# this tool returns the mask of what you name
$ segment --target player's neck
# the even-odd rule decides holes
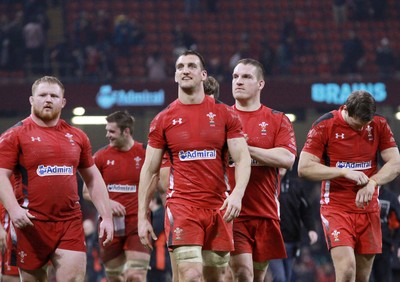
[[[131,137],[131,139],[127,140],[127,142],[125,142],[125,143],[122,147],[118,148],[120,151],[129,151],[134,145],[134,141]]]
[[[205,96],[204,91],[203,92],[199,92],[187,93],[180,89],[178,94],[178,98],[181,103],[184,104],[199,104],[203,101]]]
[[[44,120],[38,117],[34,114],[31,114],[31,118],[38,126],[45,127],[52,127],[56,126],[60,118],[58,117],[54,119],[50,120]]]
[[[242,111],[246,111],[251,112],[249,111],[254,111],[258,110],[261,106],[261,102],[258,100],[242,99],[244,100],[236,100],[235,102],[235,106],[238,110]]]

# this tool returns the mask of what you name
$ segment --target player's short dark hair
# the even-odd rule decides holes
[[[106,117],[107,122],[115,122],[122,132],[127,128],[129,128],[130,132],[130,133],[133,137],[135,118],[131,115],[130,115],[128,111],[116,111]]]
[[[263,65],[258,61],[254,59],[250,58],[246,58],[239,60],[236,65],[236,66],[240,64],[247,65],[252,65],[256,67],[257,71],[258,79],[260,80],[264,80],[265,78],[265,71]]]
[[[357,118],[364,122],[368,122],[372,120],[375,114],[376,110],[376,104],[375,100],[372,95],[368,92],[364,90],[356,90],[351,93],[347,99],[345,103],[349,117]]]
[[[204,90],[205,94],[214,96],[214,99],[218,99],[219,95],[219,84],[217,80],[213,77],[212,76],[208,76],[206,80],[203,83]]]
[[[200,60],[201,64],[201,69],[204,70],[206,68],[205,61],[203,57],[198,51],[192,50],[187,50],[183,52],[179,57],[184,56],[193,55],[197,56]]]

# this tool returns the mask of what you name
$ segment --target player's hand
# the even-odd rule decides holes
[[[157,240],[157,237],[149,220],[145,219],[138,219],[138,233],[140,240],[140,241],[145,248],[152,250],[153,248],[152,244],[149,239],[151,235],[151,237],[153,240]]]
[[[346,168],[344,177],[347,179],[354,181],[357,185],[362,186],[366,185],[369,181],[369,177],[364,173],[360,171],[348,170]]]
[[[312,245],[317,242],[318,238],[318,233],[316,231],[312,230],[311,229],[308,233],[308,234],[310,241],[310,245]]]
[[[226,210],[223,219],[227,222],[229,222],[238,217],[240,213],[241,209],[242,201],[242,197],[236,194],[234,190],[225,200],[223,204],[220,209],[221,210],[227,209]]]
[[[35,218],[34,216],[30,214],[28,210],[18,206],[18,207],[14,209],[9,211],[9,214],[12,221],[14,225],[14,227],[21,229],[27,226],[33,226],[33,224],[31,220],[29,219],[33,219]]]
[[[103,241],[103,246],[106,246],[112,242],[114,233],[114,228],[112,218],[108,219],[104,219],[102,218],[100,223],[99,230],[99,238],[102,239],[106,236],[104,240]]]
[[[356,196],[355,203],[358,208],[364,208],[369,205],[370,202],[375,191],[375,183],[373,182],[368,182],[364,187],[357,192]]]
[[[125,206],[124,206],[118,202],[113,200],[110,200],[110,205],[112,212],[113,216],[124,216],[126,215],[126,211]]]

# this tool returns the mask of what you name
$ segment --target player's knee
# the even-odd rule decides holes
[[[124,272],[125,281],[130,282],[139,282],[146,281],[147,270],[143,269],[129,269]]]
[[[203,262],[205,266],[218,267],[227,267],[229,262],[230,256],[229,252],[222,252],[208,251],[208,250],[202,252],[203,260]]]
[[[143,270],[143,271],[147,271],[149,268],[149,262],[148,260],[144,260],[137,259],[133,260],[127,260],[124,266],[124,272],[131,271],[135,271],[137,272]]]
[[[105,270],[107,277],[112,278],[112,277],[116,277],[123,274],[124,269],[124,265],[119,265],[121,266],[113,267],[105,267]]]
[[[266,262],[253,262],[253,267],[255,270],[264,271],[266,270],[269,264],[269,261],[264,261]]]
[[[174,248],[173,253],[175,260],[178,265],[181,263],[187,262],[202,263],[203,261],[202,255],[201,246],[182,246],[180,247]]]
[[[253,281],[254,277],[254,273],[252,264],[241,263],[240,261],[232,260],[231,259],[230,264],[230,265],[232,272],[235,281]]]

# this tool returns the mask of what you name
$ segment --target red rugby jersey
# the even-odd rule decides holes
[[[320,158],[322,163],[330,167],[337,167],[363,171],[367,176],[371,176],[376,173],[378,164],[378,157],[377,153],[391,147],[397,147],[393,134],[385,118],[379,115],[375,115],[372,122],[359,131],[352,129],[344,120],[341,114],[343,106],[339,110],[335,110],[328,113],[319,118],[313,125],[308,134],[303,150]],[[323,181],[321,187],[321,197],[320,204],[329,207],[333,207],[341,210],[355,212],[369,212],[379,210],[378,199],[378,191],[376,190],[370,203],[365,209],[356,208],[355,201],[356,193],[363,187],[357,185],[352,181],[342,178]]]
[[[91,147],[88,137],[80,129],[73,127],[61,119],[55,127],[42,127],[37,125],[29,116],[4,133],[0,139],[0,168],[19,171],[22,177],[24,200],[23,205],[29,209],[30,213],[40,220],[62,221],[81,216],[77,184],[76,172],[78,168],[88,168],[94,164],[91,151]]]
[[[140,172],[145,158],[145,149],[143,144],[136,141],[129,151],[121,151],[108,145],[95,153],[94,158],[95,162],[101,173],[108,189],[110,199],[114,200],[122,204],[126,209],[127,216],[133,215],[137,215],[138,207],[138,188]]]
[[[148,144],[153,148],[166,149],[171,158],[170,185],[167,198],[167,202],[180,203],[205,208],[219,208],[226,197],[226,192],[229,188],[226,174],[227,158],[227,139],[243,137],[241,123],[236,113],[226,105],[215,100],[207,95],[200,104],[183,104],[177,99],[151,121]]]
[[[292,124],[284,113],[276,111],[263,105],[258,110],[249,112],[237,110],[235,106],[232,107],[238,114],[242,122],[243,128],[248,145],[261,148],[268,149],[279,147],[286,149],[296,155],[297,151],[295,136]],[[256,160],[252,160],[251,174],[242,203],[242,208],[240,216],[237,220],[245,219],[249,217],[257,217],[279,219],[279,203],[278,198],[280,190],[280,182],[278,169],[276,168],[260,165]],[[229,167],[229,180],[234,187],[234,167]]]

